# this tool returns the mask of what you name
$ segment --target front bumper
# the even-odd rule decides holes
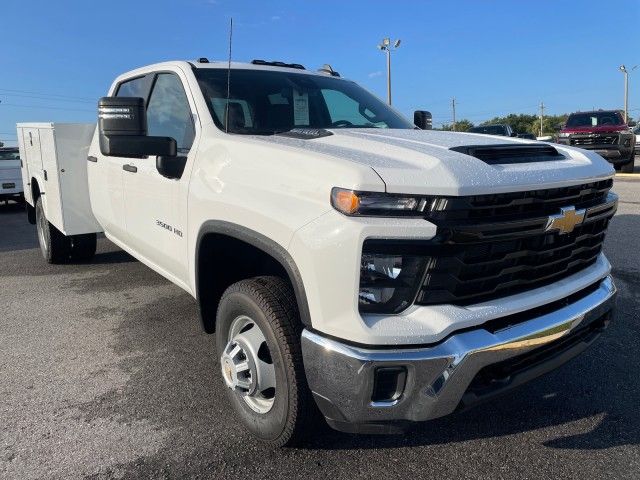
[[[302,348],[307,379],[319,407],[331,426],[342,431],[369,433],[386,433],[402,430],[403,423],[428,420],[446,415],[457,409],[483,401],[551,370],[574,357],[588,347],[608,324],[616,293],[612,278],[608,276],[581,294],[577,293],[560,302],[554,302],[551,312],[548,305],[535,310],[531,319],[525,312],[496,320],[509,320],[502,323],[488,322],[480,327],[453,333],[442,341],[430,346],[395,349],[353,346],[304,330],[302,336]],[[372,401],[377,373],[382,368],[404,368],[403,387],[399,395],[386,401]]]

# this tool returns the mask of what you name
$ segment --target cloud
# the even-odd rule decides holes
[[[271,17],[271,20],[274,21],[278,21],[282,18],[279,16],[275,15]]]
[[[381,71],[376,71],[368,74],[369,79],[370,78],[374,78],[377,77],[382,76],[383,72]]]

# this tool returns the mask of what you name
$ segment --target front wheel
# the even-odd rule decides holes
[[[256,438],[275,446],[292,445],[302,440],[304,434],[312,431],[311,424],[318,420],[318,411],[305,379],[300,343],[301,329],[294,295],[289,285],[282,279],[275,277],[258,277],[238,282],[227,289],[223,295],[217,311],[216,343],[223,377],[229,398],[241,422]]]
[[[35,210],[36,222],[39,243],[42,255],[49,264],[66,263],[69,259],[71,245],[69,237],[66,236],[47,220],[44,212],[44,208],[42,202],[42,196],[37,199]]]

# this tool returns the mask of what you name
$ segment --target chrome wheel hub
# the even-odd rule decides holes
[[[275,400],[276,388],[275,369],[265,337],[259,326],[250,318],[246,316],[240,316],[233,320],[229,331],[228,340],[220,360],[223,379],[228,387],[237,393],[251,409],[259,413],[267,413],[272,407]]]

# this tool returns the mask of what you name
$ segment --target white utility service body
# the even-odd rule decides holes
[[[19,125],[19,136],[26,160],[23,172],[29,205],[35,206],[34,181],[45,200],[47,219],[66,235],[103,231],[110,240],[194,296],[198,300],[206,332],[224,324],[218,347],[223,377],[245,425],[257,436],[277,444],[288,443],[300,422],[277,395],[296,378],[300,399],[308,389],[325,418],[335,428],[348,431],[388,432],[404,421],[420,421],[445,415],[483,395],[475,386],[496,365],[549,348],[546,360],[503,381],[512,387],[579,354],[607,324],[615,293],[609,263],[600,250],[607,223],[616,210],[617,198],[611,191],[613,168],[596,153],[569,147],[484,135],[417,130],[400,115],[352,83],[334,76],[266,62],[232,64],[229,78],[225,63],[170,62],[138,69],[119,76],[100,105],[99,128],[93,126]],[[244,281],[267,276],[284,280],[295,302],[293,344],[280,345],[267,334],[271,327],[248,314],[225,320],[226,296],[240,295]],[[275,358],[289,347],[298,366],[284,373],[262,364],[242,329],[234,321],[252,317]],[[281,76],[288,80],[254,103],[254,88],[244,91],[242,85],[277,86]],[[282,287],[268,287],[269,280],[256,280],[244,295],[281,291]],[[146,125],[159,153],[151,155],[145,135]],[[274,434],[269,419],[277,414],[280,420]],[[589,325],[589,341],[576,335]],[[272,378],[269,388],[258,391],[266,377]],[[231,96],[225,99],[227,79],[231,78]],[[182,164],[178,170],[165,169],[172,161]],[[487,386],[487,397],[501,389]],[[353,103],[353,113],[339,117]],[[331,118],[320,122],[325,108]],[[266,124],[273,132],[257,131]],[[129,153],[123,145],[137,145]],[[485,275],[486,283],[472,283]],[[304,381],[298,376],[304,363]]]
[[[43,201],[46,217],[59,231],[68,236],[100,232],[102,229],[93,215],[90,203],[86,164],[88,151],[95,129],[95,124],[35,123],[23,123],[18,125],[17,130],[20,154],[23,163],[22,172],[22,182],[29,187],[34,179],[41,187],[40,195],[44,192]],[[34,206],[33,189],[27,187],[25,194],[26,201]]]

